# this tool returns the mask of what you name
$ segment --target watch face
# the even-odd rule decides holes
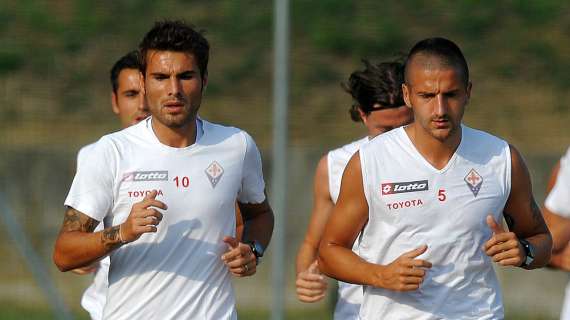
[[[258,257],[262,257],[264,253],[264,249],[262,245],[259,242],[255,241],[254,240],[253,244]]]
[[[532,246],[527,240],[523,239],[521,239],[520,242],[522,245],[526,254],[526,256],[524,261],[523,266],[529,266],[534,260],[534,256],[535,256],[534,252],[534,248]]]
[[[527,256],[524,263],[527,266],[529,266],[533,261],[534,260],[533,257],[529,256]]]

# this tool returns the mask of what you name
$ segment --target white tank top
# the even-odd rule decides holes
[[[362,145],[369,141],[368,137],[363,138],[345,145],[328,153],[327,157],[329,184],[329,191],[332,201],[336,204],[340,191],[340,187],[343,173],[350,159]],[[362,286],[338,281],[338,300],[336,304],[334,315],[334,320],[348,320],[357,319],[363,296],[363,291]],[[353,251],[357,253],[358,244],[356,241],[353,247]]]
[[[433,264],[419,290],[408,292],[399,292],[368,286],[364,287],[364,299],[360,314],[360,319],[500,319],[504,317],[502,298],[492,261],[481,248],[492,234],[486,223],[486,215],[493,214],[496,221],[502,221],[502,213],[510,192],[511,174],[510,148],[506,142],[487,133],[462,126],[462,140],[455,153],[443,169],[437,170],[423,158],[414,146],[402,127],[377,137],[360,148],[360,155],[365,196],[369,205],[369,221],[362,235],[359,250],[360,255],[371,263],[387,265],[404,253],[415,249],[424,244],[428,245],[428,250],[417,258],[428,260]]]

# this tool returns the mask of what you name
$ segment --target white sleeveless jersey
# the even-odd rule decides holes
[[[369,141],[368,137],[363,138],[333,150],[328,153],[327,158],[329,185],[329,192],[332,200],[336,205],[340,191],[341,182],[343,173],[351,157],[359,150],[360,146]],[[363,290],[362,286],[338,281],[338,300],[336,304],[334,315],[334,320],[348,320],[357,319],[363,296]],[[353,247],[353,251],[357,252],[358,243],[356,241]]]
[[[220,258],[228,249],[222,237],[235,235],[235,200],[245,203],[261,203],[265,198],[260,155],[251,137],[242,130],[213,124],[198,119],[198,133],[196,143],[185,148],[173,148],[160,143],[151,128],[152,116],[140,123],[102,138],[90,149],[85,161],[80,162],[65,204],[99,221],[104,221],[105,228],[126,221],[132,206],[153,190],[159,191],[156,199],[167,204],[168,210],[161,210],[164,215],[156,233],[145,233],[140,238],[113,251],[110,256],[109,283],[103,319],[236,319],[235,299],[229,271]]]
[[[481,246],[493,235],[486,223],[486,216],[492,214],[497,221],[502,221],[502,213],[510,192],[511,174],[511,161],[509,145],[504,141],[484,132],[462,126],[462,140],[455,153],[443,169],[437,170],[423,158],[414,146],[402,127],[377,137],[361,147],[360,153],[364,190],[369,207],[369,220],[361,239],[359,250],[361,256],[371,263],[387,265],[403,254],[425,244],[429,246],[427,251],[418,257],[432,263],[419,290],[411,292],[399,292],[367,286],[364,291],[364,299],[360,314],[360,319],[416,319],[500,319],[504,318],[501,292],[491,258],[486,255]]]

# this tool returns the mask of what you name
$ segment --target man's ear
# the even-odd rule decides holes
[[[470,80],[469,82],[466,89],[466,95],[467,99],[466,104],[470,103],[469,102],[472,88],[472,83]]]
[[[209,75],[205,74],[202,80],[202,89],[201,91],[202,93],[206,90],[208,82],[208,76]]]
[[[411,89],[407,84],[403,83],[402,86],[403,97],[406,105],[407,107],[412,108],[411,99],[410,100]]]
[[[118,115],[120,112],[117,99],[118,99],[117,95],[113,90],[111,93],[111,99],[112,109],[115,114]]]
[[[145,80],[143,72],[139,71],[139,79],[141,91],[141,93],[144,97],[146,95],[145,82]]]
[[[359,114],[361,120],[366,126],[367,122],[367,114],[359,107],[357,107],[357,110]]]

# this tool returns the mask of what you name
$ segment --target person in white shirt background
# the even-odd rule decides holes
[[[128,127],[141,121],[149,116],[149,112],[145,102],[140,71],[141,67],[140,58],[137,50],[128,53],[117,60],[111,69],[110,74],[110,80],[112,88],[111,97],[112,111],[119,119],[122,128]],[[107,277],[110,260],[106,257],[88,267],[71,270],[75,273],[80,275],[93,273],[93,281],[84,293],[81,299],[81,305],[89,314],[93,320],[97,320],[102,319],[105,302],[108,283]],[[78,163],[86,160],[83,155],[90,153],[87,150],[92,147],[92,143],[82,148],[78,154]],[[100,222],[94,231],[99,231],[103,230],[103,224]]]
[[[351,95],[354,102],[350,110],[351,119],[356,122],[363,122],[367,132],[366,137],[362,138],[331,151],[321,158],[316,169],[314,180],[313,208],[311,213],[310,224],[297,255],[297,269],[296,290],[298,299],[303,302],[315,302],[324,299],[327,287],[327,280],[318,269],[317,256],[319,243],[326,223],[338,198],[342,174],[350,158],[359,148],[363,144],[378,135],[409,123],[413,120],[413,115],[410,109],[404,103],[401,86],[403,82],[403,65],[399,62],[372,63],[366,60],[362,60],[366,68],[354,71],[343,85],[344,90]],[[356,319],[362,300],[362,286],[339,282],[338,295],[334,315],[334,319]]]
[[[547,195],[543,209],[543,213],[552,234],[553,242],[553,248],[552,257],[549,266],[563,271],[570,272],[570,205],[570,147],[553,168],[547,186]],[[566,287],[564,300],[560,316],[560,320],[570,320],[570,282]]]

